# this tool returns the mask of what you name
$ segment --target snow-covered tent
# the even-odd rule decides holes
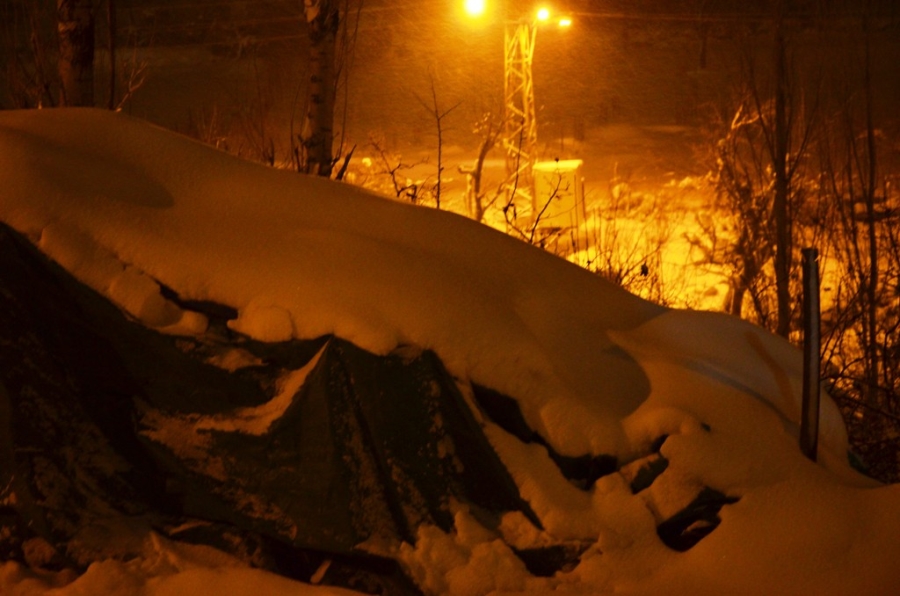
[[[265,344],[228,331],[224,326],[200,339],[175,338],[145,329],[39,253],[19,234],[0,223],[0,332],[7,346],[0,361],[0,419],[7,439],[0,448],[0,480],[16,498],[7,511],[0,547],[7,558],[26,560],[36,544],[42,544],[43,565],[88,565],[92,556],[123,556],[120,545],[82,544],[86,532],[136,524],[169,529],[169,536],[227,547],[226,535],[237,534],[262,546],[249,560],[308,581],[323,559],[336,558],[364,570],[370,557],[359,545],[415,544],[417,528],[432,525],[447,533],[454,529],[454,507],[479,511],[483,523],[497,529],[501,515],[518,511],[538,529],[542,526],[490,445],[472,411],[483,413],[526,443],[542,443],[565,476],[586,490],[600,477],[618,470],[615,457],[561,456],[525,422],[514,400],[482,386],[466,386],[468,400],[434,353],[406,346],[380,357],[335,337]],[[688,507],[660,525],[659,534],[673,548],[688,548],[717,524],[721,505],[735,501],[706,488]],[[580,545],[558,543],[516,552],[533,573],[551,574],[577,561]],[[668,462],[658,454],[664,435],[650,458],[630,467],[633,493],[649,487]],[[230,372],[212,363],[228,356],[250,364]],[[197,305],[209,315],[235,316],[226,306]],[[285,567],[286,551],[306,564]]]
[[[0,362],[0,419],[4,440],[0,447],[0,484],[6,486],[7,505],[0,542],[2,555],[43,565],[89,564],[91,555],[122,556],[118,544],[81,544],[90,532],[136,524],[175,528],[193,519],[190,528],[171,530],[170,535],[226,546],[229,531],[270,546],[256,558],[289,550],[310,560],[341,557],[365,569],[366,557],[357,545],[415,542],[415,528],[428,523],[449,532],[453,526],[453,501],[480,509],[488,517],[519,510],[539,524],[485,437],[454,382],[433,353],[409,349],[378,357],[335,337],[267,345],[226,331],[193,341],[158,334],[130,321],[113,305],[41,255],[19,234],[0,224],[0,334],[5,342]],[[237,353],[253,362],[235,374],[205,361]],[[306,565],[290,571],[306,580],[317,568]],[[291,368],[296,370],[271,396],[279,376]],[[287,557],[282,554],[272,569],[283,572]],[[44,561],[33,559],[36,544],[42,544]]]
[[[824,398],[818,462],[806,460],[796,444],[802,358],[787,342],[734,317],[668,309],[646,302],[577,267],[459,216],[391,201],[349,186],[252,165],[126,116],[94,110],[0,112],[0,220],[10,226],[0,236],[0,561],[0,591],[130,594],[345,593],[310,585],[329,582],[358,590],[456,595],[576,593],[689,594],[754,593],[893,594],[900,590],[899,488],[880,486],[849,467],[845,431],[834,403]],[[310,583],[286,582],[251,566]]]

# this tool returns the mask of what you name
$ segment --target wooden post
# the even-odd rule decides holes
[[[817,458],[820,391],[820,305],[818,259],[818,251],[814,248],[803,248],[802,253],[803,287],[803,381],[802,409],[800,432],[800,446],[803,453],[814,462]]]

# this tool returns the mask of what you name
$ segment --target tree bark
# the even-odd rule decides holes
[[[315,175],[330,177],[334,161],[332,152],[334,111],[336,88],[336,76],[335,61],[336,43],[339,24],[339,6],[335,0],[304,0],[304,7],[310,43],[309,86],[307,112],[301,141],[305,159],[301,163],[305,172]]]
[[[790,141],[790,127],[787,114],[787,82],[785,41],[783,27],[783,8],[779,2],[776,26],[775,57],[776,81],[774,109],[774,143],[773,166],[775,181],[773,208],[774,214],[776,243],[775,268],[777,307],[777,333],[785,338],[789,335],[791,324],[790,273],[792,256],[791,225],[789,210],[789,180],[787,158]]]
[[[109,76],[108,107],[109,110],[115,110],[117,106],[116,97],[116,36],[117,28],[115,0],[107,0],[108,49],[110,64]]]
[[[878,390],[881,366],[879,357],[878,340],[878,291],[880,274],[878,249],[879,245],[876,223],[875,205],[877,181],[877,151],[874,119],[871,46],[869,15],[868,10],[863,22],[864,48],[864,85],[866,137],[866,152],[865,171],[860,174],[866,179],[863,185],[865,203],[869,269],[865,286],[866,300],[865,325],[867,329],[865,335],[867,340],[865,350],[868,363],[866,395],[867,402],[874,407],[879,407]]]
[[[59,42],[59,53],[58,70],[61,82],[60,106],[94,106],[94,75],[93,71],[94,51],[94,18],[91,0],[57,0],[57,27]]]

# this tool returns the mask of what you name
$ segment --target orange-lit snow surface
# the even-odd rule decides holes
[[[589,492],[566,482],[540,445],[526,445],[487,421],[484,430],[545,527],[546,535],[525,535],[525,523],[512,515],[504,522],[504,541],[461,508],[453,535],[422,526],[416,545],[400,545],[394,554],[425,593],[458,595],[574,593],[697,594],[900,594],[900,487],[883,487],[854,473],[846,463],[846,437],[836,406],[824,400],[819,464],[807,461],[797,448],[801,355],[784,341],[740,320],[719,314],[665,309],[638,298],[569,263],[457,215],[398,203],[347,185],[253,165],[129,117],[96,110],[0,112],[0,218],[27,235],[50,257],[148,326],[169,333],[202,334],[207,324],[201,314],[185,312],[160,295],[157,279],[188,299],[224,302],[240,311],[233,328],[265,342],[333,333],[378,354],[408,343],[435,350],[453,375],[497,390],[518,400],[528,423],[563,454],[614,454],[623,462],[646,455],[654,438],[669,434],[661,450],[671,465],[650,488],[634,496],[621,474],[603,476]],[[342,594],[346,591],[307,586],[245,567],[213,549],[180,545],[149,534],[141,560],[96,562],[84,575],[37,575],[12,563],[0,564],[0,593],[107,594]],[[652,511],[681,506],[698,486],[709,486],[741,500],[721,510],[722,524],[692,549],[682,554],[668,549],[657,536]],[[577,568],[549,579],[531,577],[506,543],[569,540],[592,542]],[[241,423],[256,429],[279,415],[276,401],[265,411],[242,413]],[[300,371],[284,383],[303,383]]]

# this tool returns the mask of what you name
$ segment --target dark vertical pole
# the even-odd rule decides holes
[[[110,64],[109,81],[108,110],[114,110],[116,107],[116,32],[117,28],[116,17],[116,9],[115,0],[107,0],[108,40],[108,47]]]
[[[820,305],[818,259],[818,251],[814,248],[803,248],[802,253],[803,285],[803,379],[802,412],[800,432],[800,446],[803,453],[812,461],[816,461],[818,437],[820,389]]]

